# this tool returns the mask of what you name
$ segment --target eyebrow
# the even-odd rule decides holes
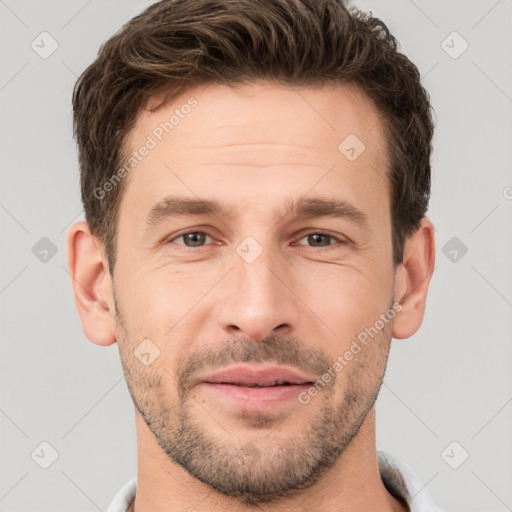
[[[345,218],[362,227],[369,228],[369,217],[365,212],[347,201],[341,200],[332,200],[316,198],[306,199],[302,198],[296,201],[291,201],[288,210],[296,216],[300,218],[335,217],[336,218]]]
[[[212,215],[224,217],[232,217],[233,213],[232,209],[225,206],[214,200],[196,199],[186,197],[172,196],[168,196],[157,203],[150,211],[145,222],[149,225],[156,225],[166,218],[178,216],[207,215]]]
[[[212,215],[229,219],[234,216],[235,209],[231,206],[226,205],[213,200],[176,196],[168,196],[163,199],[153,206],[147,217],[146,222],[149,226],[155,226],[165,219],[172,217],[185,216],[203,216]],[[369,228],[369,217],[364,211],[346,201],[317,198],[305,199],[301,198],[297,200],[289,200],[284,214],[274,210],[276,216],[282,218],[290,214],[300,218],[314,218],[325,217],[344,218],[349,220],[355,224],[365,228]]]

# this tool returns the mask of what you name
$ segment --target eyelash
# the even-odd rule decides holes
[[[299,241],[303,240],[303,239],[313,235],[317,235],[324,236],[336,241],[336,243],[331,244],[327,246],[322,246],[318,247],[312,246],[308,246],[308,247],[326,250],[333,248],[336,244],[340,244],[344,245],[348,243],[347,241],[330,234],[319,231],[313,231],[303,235]],[[187,231],[177,235],[172,238],[167,239],[166,244],[172,243],[176,240],[190,234],[204,234],[209,237],[214,238],[205,231]],[[204,248],[206,244],[201,246],[195,247],[190,247],[183,244],[176,244],[182,246],[186,249],[199,249]],[[305,245],[303,244],[297,244],[300,245]]]

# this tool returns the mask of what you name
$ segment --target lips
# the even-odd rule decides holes
[[[209,374],[201,378],[201,382],[212,384],[224,384],[250,388],[255,387],[264,387],[283,386],[304,385],[312,383],[312,379],[308,376],[287,368],[276,366],[259,366],[239,365]]]
[[[217,400],[220,408],[222,403],[230,410],[239,412],[242,408],[247,415],[251,411],[261,413],[274,414],[283,407],[290,407],[297,406],[299,394],[311,386],[315,377],[292,369],[276,365],[264,364],[253,365],[247,364],[241,364],[223,369],[199,377],[196,383],[202,391],[208,394],[209,399]]]

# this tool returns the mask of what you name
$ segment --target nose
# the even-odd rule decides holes
[[[227,277],[222,292],[221,303],[219,309],[219,319],[222,329],[231,336],[243,335],[253,340],[263,340],[268,336],[276,333],[287,334],[295,329],[299,316],[299,300],[293,289],[293,280],[290,270],[290,265],[277,256],[271,256],[270,251],[265,250],[256,260],[249,263],[235,253],[233,260],[233,268]]]

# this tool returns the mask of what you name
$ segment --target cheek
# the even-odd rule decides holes
[[[345,400],[353,398],[369,397],[375,395],[383,379],[389,353],[391,334],[390,330],[388,326],[376,333],[370,329],[361,331],[365,336],[360,338],[354,336],[350,342],[335,358],[332,368],[336,376],[336,396],[338,400]]]
[[[344,265],[325,264],[309,264],[303,268],[295,282],[295,287],[297,294],[325,323],[334,333],[335,337],[341,342],[348,341],[348,337],[355,335],[364,328],[374,324],[380,314],[385,312],[391,299],[392,289],[392,280],[389,276],[372,274],[361,267]]]
[[[149,270],[142,268],[136,272],[132,272],[119,288],[125,320],[128,328],[139,337],[152,339],[160,348],[163,355],[165,351],[173,352],[173,359],[178,348],[173,341],[178,339],[186,331],[190,331],[190,325],[195,325],[199,330],[205,317],[205,309],[213,307],[208,301],[208,293],[222,277],[223,272],[219,273],[216,269],[201,269],[197,266],[190,265],[189,268],[177,270],[163,267]]]

